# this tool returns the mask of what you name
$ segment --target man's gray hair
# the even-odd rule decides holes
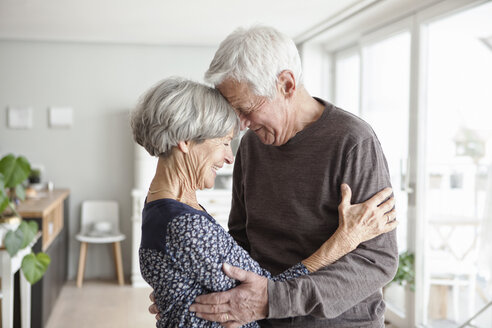
[[[239,28],[230,34],[220,45],[205,75],[205,81],[215,86],[220,84],[225,80],[230,78],[239,82],[248,82],[254,94],[271,99],[275,98],[277,78],[282,71],[287,70],[292,72],[298,86],[302,85],[302,71],[299,53],[292,39],[273,28],[262,26],[257,26],[247,29]]]
[[[177,146],[180,141],[190,141],[201,142],[213,138],[225,137],[232,129],[235,136],[239,131],[239,120],[233,109],[218,91],[202,84],[176,77],[172,77],[163,80],[154,86],[142,96],[137,107],[131,114],[131,125],[135,141],[142,146],[153,156],[163,156],[169,153],[172,147]]]

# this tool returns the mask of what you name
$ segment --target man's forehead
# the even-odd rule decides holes
[[[249,86],[247,82],[240,82],[236,80],[230,78],[225,80],[222,83],[217,86],[217,89],[222,93],[234,94],[239,93],[243,94],[244,93],[250,91]]]
[[[221,84],[216,87],[219,91],[228,101],[233,107],[241,106],[248,102],[248,104],[253,101],[254,95],[250,90],[247,82],[238,82],[234,80],[226,80]]]

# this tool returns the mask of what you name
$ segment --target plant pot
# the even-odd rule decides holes
[[[13,214],[10,215],[0,216],[0,247],[4,247],[4,238],[8,231],[11,230],[15,230],[19,226],[22,221],[22,218]]]
[[[16,226],[20,224],[22,220],[22,218],[13,213],[12,214],[8,214],[3,216],[0,216],[0,225],[9,225]]]

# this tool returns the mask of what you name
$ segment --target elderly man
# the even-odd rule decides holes
[[[352,187],[354,203],[361,203],[383,188],[391,186],[388,167],[379,142],[371,127],[359,118],[309,94],[302,84],[302,71],[298,52],[292,40],[274,29],[266,27],[255,27],[248,29],[237,29],[222,42],[205,76],[206,80],[215,86],[235,109],[240,117],[242,126],[249,129],[242,139],[236,158],[234,170],[233,200],[229,221],[229,232],[239,244],[250,252],[251,256],[272,273],[278,273],[312,253],[336,230],[338,222],[338,205],[341,198],[339,187],[344,182]],[[336,262],[315,273],[284,282],[273,282],[258,275],[225,265],[224,270],[229,277],[242,281],[239,286],[228,291],[199,296],[190,308],[197,316],[220,323],[226,327],[238,327],[250,321],[259,320],[262,327],[384,327],[383,318],[385,307],[380,289],[394,277],[398,263],[396,232],[392,231],[366,242]]]

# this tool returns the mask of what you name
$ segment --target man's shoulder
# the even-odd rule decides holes
[[[363,140],[375,136],[375,133],[370,124],[360,117],[337,106],[326,101],[322,101],[325,105],[325,111],[328,113],[324,117],[325,132],[330,133],[337,134],[343,137],[349,137],[355,140]]]
[[[255,148],[264,146],[259,139],[255,134],[254,131],[248,129],[242,137],[240,143],[239,148],[240,148],[242,152],[248,152]]]
[[[330,148],[336,145],[342,145],[349,148],[368,139],[377,139],[376,135],[370,124],[358,116],[321,99],[316,99],[320,102],[325,105],[324,113],[318,121],[309,126],[293,139],[294,142],[289,143],[287,147],[293,147],[294,143],[302,148],[307,144],[316,144],[316,147],[326,147]],[[256,152],[256,150],[265,151],[270,151],[271,147],[263,145],[261,141],[252,130],[248,130],[241,139],[240,148],[243,153],[247,153]],[[303,142],[297,142],[300,138]]]

